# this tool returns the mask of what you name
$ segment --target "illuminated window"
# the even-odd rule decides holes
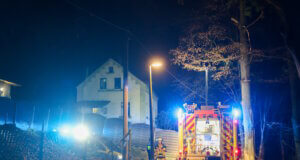
[[[100,89],[106,89],[107,87],[107,78],[100,78]]]
[[[94,113],[98,113],[99,109],[100,108],[92,108],[92,112]]]
[[[115,78],[114,81],[114,85],[115,89],[121,89],[121,78]]]

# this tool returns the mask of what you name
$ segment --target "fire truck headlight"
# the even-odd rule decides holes
[[[240,110],[235,108],[235,109],[232,110],[232,113],[235,118],[241,117],[240,116],[241,113]]]

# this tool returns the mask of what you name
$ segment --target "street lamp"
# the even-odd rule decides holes
[[[149,65],[149,90],[150,94],[149,99],[149,104],[150,120],[150,146],[151,144],[150,153],[150,160],[153,160],[154,158],[154,134],[153,113],[153,109],[152,92],[152,67],[158,67],[162,66],[162,63],[158,62],[156,62]]]

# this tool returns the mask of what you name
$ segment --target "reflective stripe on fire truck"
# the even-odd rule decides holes
[[[185,121],[184,126],[184,138],[186,141],[183,147],[183,153],[185,154],[185,158],[187,153],[194,152],[195,150],[195,145],[196,141],[195,137],[195,118],[194,114],[189,114],[191,115],[186,115],[185,119],[183,120]]]
[[[223,147],[224,149],[222,155],[222,159],[231,160],[233,159],[233,142],[233,137],[232,126],[233,128],[231,121],[232,123],[232,118],[231,120],[230,116],[223,114],[221,118],[222,122],[222,130],[221,134],[222,134]]]

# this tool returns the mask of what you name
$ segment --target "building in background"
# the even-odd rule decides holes
[[[109,59],[95,71],[90,75],[81,83],[77,87],[77,101],[78,105],[82,108],[82,112],[86,113],[90,113],[99,114],[107,118],[122,118],[123,112],[123,67],[119,63],[112,59]],[[129,97],[128,112],[129,122],[134,123],[142,123],[149,124],[149,92],[148,85],[129,72],[128,76],[129,92]],[[158,97],[154,94],[153,98],[154,118],[156,118],[157,114]]]
[[[10,82],[6,80],[0,79],[0,97],[3,98],[9,98],[10,100],[11,96],[11,87],[14,86],[19,86],[21,85],[11,82]]]

